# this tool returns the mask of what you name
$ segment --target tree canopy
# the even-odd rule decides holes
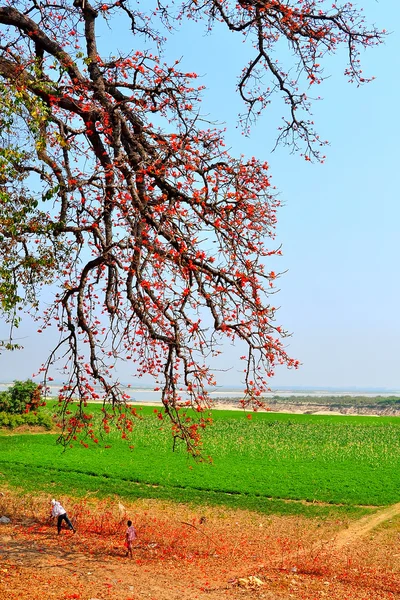
[[[5,391],[0,392],[0,411],[15,414],[29,413],[31,411],[35,411],[44,404],[41,397],[40,386],[31,380],[27,380],[25,381],[16,381]]]
[[[253,47],[253,56],[247,65],[238,65],[238,91],[243,101],[242,125],[246,130],[275,95],[283,97],[285,114],[277,141],[299,150],[307,160],[319,159],[322,143],[313,126],[309,93],[323,78],[323,59],[343,45],[347,51],[346,78],[358,84],[365,82],[359,59],[360,49],[380,43],[383,33],[365,25],[362,13],[349,3],[338,5],[319,0],[187,0],[172,6],[160,0],[142,5],[124,0],[102,3],[85,0],[4,0],[0,2],[0,308],[10,324],[10,346],[23,309],[41,319],[40,332],[54,322],[59,330],[59,342],[41,370],[45,386],[49,379],[49,368],[57,362],[66,382],[60,394],[63,444],[84,432],[92,436],[84,406],[90,399],[104,397],[103,425],[106,431],[113,419],[124,433],[132,429],[135,414],[112,374],[117,360],[131,361],[133,376],[151,375],[160,391],[165,413],[172,419],[174,436],[183,439],[194,453],[210,402],[208,388],[216,383],[212,365],[224,339],[243,344],[243,407],[257,407],[277,363],[296,368],[298,362],[287,355],[284,346],[285,331],[276,323],[271,294],[277,274],[268,267],[268,258],[281,252],[274,242],[278,198],[271,189],[267,163],[254,158],[234,157],[225,150],[223,133],[201,116],[201,87],[195,73],[181,71],[178,60],[169,65],[162,59],[163,45],[175,27],[189,19],[204,20],[209,30],[218,22]],[[52,304],[43,309],[39,300],[44,285],[58,288]],[[123,26],[131,37],[131,53],[120,52],[118,41]],[[103,50],[104,25],[108,25],[114,49],[111,55]],[[293,64],[284,66],[276,57],[284,41]],[[194,408],[198,418],[188,415],[186,407]],[[71,412],[70,402],[78,399],[77,409]]]

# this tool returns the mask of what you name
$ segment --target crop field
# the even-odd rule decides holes
[[[56,436],[51,434],[24,434],[9,435],[3,432],[0,437],[0,481],[27,490],[42,490],[51,493],[72,493],[82,496],[89,492],[100,496],[115,495],[128,498],[150,497],[189,502],[219,504],[268,512],[326,514],[328,504],[337,510],[360,514],[371,506],[392,504],[400,501],[400,419],[395,417],[355,417],[261,413],[252,414],[250,420],[240,411],[213,411],[214,424],[204,433],[204,456],[212,456],[212,462],[196,463],[182,447],[173,452],[170,427],[154,418],[151,407],[141,409],[143,419],[137,421],[133,436],[133,450],[114,433],[88,448],[78,445],[65,451],[56,444]]]

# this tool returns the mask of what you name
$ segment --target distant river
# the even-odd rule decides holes
[[[311,397],[338,396],[347,396],[351,397],[360,396],[366,397],[387,396],[400,396],[400,390],[366,390],[360,389],[354,390],[336,389],[290,389],[285,387],[263,395],[266,399],[274,396],[287,397],[293,396],[302,397],[307,396]],[[138,387],[121,385],[122,391],[127,393],[131,397],[131,401],[139,403],[158,402],[161,400],[161,393],[149,387]],[[211,398],[236,399],[243,397],[243,390],[237,387],[221,387],[209,391]],[[50,390],[51,396],[57,397],[59,387],[63,384],[55,384],[53,381]],[[13,384],[11,382],[0,382],[0,391],[3,391]],[[181,395],[185,400],[185,394]],[[100,393],[100,389],[95,390]]]

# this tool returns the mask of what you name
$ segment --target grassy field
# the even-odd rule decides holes
[[[400,501],[400,419],[395,417],[355,417],[261,413],[252,415],[250,422],[241,411],[213,411],[214,425],[204,435],[204,454],[212,456],[213,463],[196,464],[181,447],[173,453],[169,424],[161,425],[152,415],[152,407],[142,409],[143,420],[137,422],[133,438],[134,450],[129,450],[128,445],[113,433],[98,445],[87,449],[77,446],[64,452],[55,442],[56,436],[49,434],[0,435],[0,481],[27,490],[45,490],[53,495],[64,493],[83,495],[89,492],[102,496],[115,494],[125,498],[150,497],[189,502],[217,504],[257,510],[263,512],[299,513],[313,515],[325,515],[331,510],[360,514],[372,506],[391,504]]]

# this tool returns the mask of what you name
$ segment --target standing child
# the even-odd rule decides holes
[[[125,544],[127,548],[127,555],[131,558],[133,558],[132,550],[132,546],[133,542],[136,538],[136,532],[131,520],[128,520],[127,523],[128,527],[126,531],[126,535],[125,537],[126,539]]]

